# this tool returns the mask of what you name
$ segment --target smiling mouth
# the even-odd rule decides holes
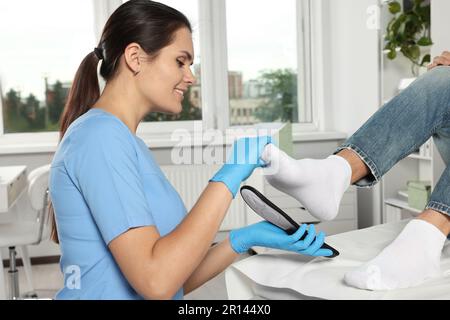
[[[183,97],[184,97],[184,91],[179,89],[175,89],[175,93],[176,92]]]

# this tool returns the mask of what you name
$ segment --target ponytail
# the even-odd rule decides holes
[[[97,67],[100,59],[95,52],[91,52],[83,60],[76,74],[70,91],[64,109],[60,122],[60,143],[70,125],[78,118],[87,112],[96,102],[100,96],[100,91],[99,82],[97,74]],[[51,219],[51,232],[50,237],[55,243],[59,243],[54,210],[52,203],[50,198],[48,208]]]
[[[95,53],[91,51],[82,62],[76,74],[70,91],[68,97],[61,120],[60,133],[60,140],[62,140],[67,130],[71,123],[84,114],[93,106],[100,96],[99,80],[97,74],[97,68],[99,59]]]

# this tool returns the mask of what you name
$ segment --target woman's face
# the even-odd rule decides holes
[[[191,66],[193,63],[194,52],[191,32],[186,28],[182,28],[175,32],[173,43],[162,49],[157,57],[147,63],[143,64],[138,83],[139,89],[146,99],[151,107],[151,112],[158,112],[170,114],[179,114],[182,110],[182,102],[189,87],[195,83],[195,78],[191,70]]]

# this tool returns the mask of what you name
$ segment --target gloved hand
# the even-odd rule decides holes
[[[232,194],[234,200],[242,182],[248,179],[256,168],[262,167],[266,166],[261,157],[266,145],[272,143],[272,137],[268,136],[260,136],[256,137],[239,139],[234,143],[232,152],[226,163],[221,168],[209,182],[221,182],[225,184]]]
[[[235,252],[241,254],[247,252],[251,247],[256,246],[290,251],[305,255],[318,257],[319,256],[330,256],[334,254],[330,249],[321,249],[325,239],[325,234],[321,231],[317,236],[314,225],[310,225],[302,224],[300,228],[293,234],[289,235],[282,229],[267,221],[263,221],[240,229],[232,230],[229,237],[231,246]],[[304,240],[300,240],[307,231],[308,234]]]

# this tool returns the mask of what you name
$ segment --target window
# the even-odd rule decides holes
[[[57,1],[51,0],[29,1],[0,1],[0,29],[5,31],[0,33],[0,94],[2,98],[3,132],[8,133],[59,131],[59,121],[72,80],[81,61],[95,46],[93,6],[91,1]]]
[[[302,122],[311,122],[311,118],[305,116],[304,108],[312,108],[305,87],[298,83],[304,79],[307,71],[304,60],[299,58],[300,50],[307,50],[309,46],[305,48],[301,45],[297,46],[298,33],[303,28],[298,28],[297,19],[304,20],[296,14],[304,9],[301,5],[306,1],[286,0],[276,6],[273,0],[226,0],[228,59],[228,75],[230,116],[230,124],[235,125],[243,121],[247,124],[254,124],[260,122],[272,122],[276,121],[297,123]],[[252,115],[252,117],[240,118],[232,116],[235,109],[243,109],[244,116]],[[256,13],[249,19],[249,12]]]
[[[318,65],[311,63],[311,52],[315,52],[310,38],[311,26],[317,26],[310,23],[312,0],[284,0],[282,4],[271,0],[160,0],[184,13],[192,23],[195,57],[193,72],[197,79],[197,84],[191,88],[184,105],[183,113],[176,116],[153,114],[146,116],[137,133],[169,133],[178,128],[193,130],[198,123],[203,123],[203,129],[225,129],[230,126],[254,124],[262,122],[293,122],[295,130],[317,130],[317,106],[312,105],[311,68]],[[92,1],[81,1],[69,0],[56,2],[52,0],[28,1],[0,1],[0,27],[8,31],[0,34],[0,93],[1,99],[0,129],[7,133],[58,131],[58,123],[71,82],[81,61],[97,45],[94,19],[100,15],[109,16],[122,0],[105,0],[106,6],[94,6]],[[313,94],[317,99],[321,103],[317,89]]]

